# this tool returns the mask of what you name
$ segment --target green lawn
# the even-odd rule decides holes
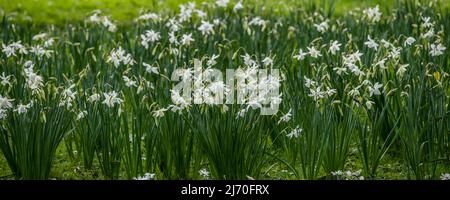
[[[72,22],[84,19],[93,10],[100,9],[106,13],[110,14],[114,20],[121,22],[126,22],[135,18],[141,10],[161,10],[178,9],[178,4],[189,2],[188,0],[99,0],[0,0],[0,15],[9,14],[18,15],[22,19],[28,20],[32,19],[35,23],[59,24],[67,22]],[[344,13],[349,10],[356,7],[362,7],[373,6],[377,4],[384,7],[394,3],[394,0],[335,0],[336,13]],[[267,0],[263,1],[256,1],[260,4],[264,4],[271,8],[277,8],[286,9],[287,7],[291,8],[300,7],[312,1],[312,0]],[[194,0],[199,6],[201,2],[214,2],[214,0]],[[253,0],[248,0],[243,2],[249,4],[254,4]],[[316,2],[330,2],[330,0],[316,0]],[[233,3],[238,0],[232,0]]]

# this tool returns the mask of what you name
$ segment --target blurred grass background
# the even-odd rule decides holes
[[[202,2],[215,2],[215,0],[0,0],[0,15],[16,15],[22,19],[35,21],[35,23],[58,24],[62,24],[68,22],[72,22],[85,19],[93,10],[100,9],[105,13],[111,15],[113,19],[120,23],[129,21],[138,16],[141,10],[149,10],[153,11],[164,10],[178,10],[178,5],[192,1],[196,2],[198,6]],[[300,7],[309,3],[315,2],[328,4],[331,0],[244,0],[244,4],[257,4],[272,8],[291,8]],[[349,10],[356,7],[362,7],[373,6],[378,4],[382,7],[390,6],[396,0],[334,0],[337,14],[344,13]],[[230,0],[233,5],[239,0]]]

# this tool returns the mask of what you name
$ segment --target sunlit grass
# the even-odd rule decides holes
[[[112,19],[122,23],[126,23],[138,16],[141,10],[151,10],[155,11],[168,10],[178,10],[178,5],[189,2],[195,2],[199,5],[205,1],[199,0],[190,1],[186,0],[166,0],[162,1],[156,0],[12,0],[0,0],[0,14],[14,14],[19,16],[26,21],[31,19],[36,23],[59,24],[83,20],[85,16],[95,10],[99,9],[112,16]],[[373,6],[378,4],[382,7],[391,7],[395,0],[335,0],[336,14],[343,14],[356,7],[363,7]],[[256,1],[252,0],[247,0],[243,2],[249,5],[265,5],[266,8],[277,9],[284,11],[291,9],[299,8],[312,3],[310,0],[261,0]],[[315,0],[318,5],[326,5],[332,1]]]
[[[0,59],[1,93],[0,147],[9,167],[8,178],[25,179],[67,178],[61,172],[67,167],[83,171],[87,178],[116,179],[131,179],[152,174],[158,179],[363,179],[439,179],[440,175],[449,171],[450,161],[449,134],[449,69],[450,25],[449,12],[440,5],[420,4],[416,1],[407,0],[394,2],[362,1],[357,6],[371,6],[370,9],[357,9],[353,1],[297,2],[283,5],[274,1],[258,2],[257,6],[248,3],[245,9],[233,11],[232,7],[218,7],[212,3],[195,7],[208,13],[203,20],[197,13],[182,20],[174,0],[156,4],[144,2],[150,9],[163,10],[155,20],[136,20],[141,4],[106,1],[76,3],[69,0],[60,10],[52,8],[64,2],[40,4],[36,1],[28,2],[16,16],[9,14],[3,18],[0,29],[1,47]],[[282,78],[260,83],[247,80],[248,85],[261,90],[276,86],[280,91],[281,107],[276,115],[262,116],[258,108],[259,99],[248,105],[186,104],[171,91],[178,82],[169,78],[176,69],[190,69],[199,62],[222,72],[228,69],[246,68],[245,76],[250,76],[252,69],[280,69]],[[31,22],[16,21],[27,10],[38,10],[38,6],[49,12],[36,13]],[[99,7],[104,11],[99,14],[91,11]],[[202,80],[206,87],[212,82]],[[79,12],[69,18],[68,13]],[[203,85],[200,90],[208,91]]]

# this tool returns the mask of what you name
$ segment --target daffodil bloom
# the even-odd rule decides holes
[[[246,54],[240,57],[244,58],[244,64],[248,67],[252,67],[256,66],[256,63],[247,52]]]
[[[431,19],[430,17],[421,17],[422,21],[422,22],[421,26],[425,28],[429,28],[433,26],[433,22],[432,24]]]
[[[47,48],[51,47],[52,46],[54,42],[54,38],[50,38],[45,41],[44,42],[44,47]]]
[[[127,76],[123,75],[125,76],[122,76],[124,83],[125,81],[125,86],[130,87],[136,87],[137,85],[136,86],[136,81],[132,79]]]
[[[195,3],[191,2],[186,5],[180,5],[180,12],[178,16],[179,16],[179,22],[184,22],[190,20],[190,19],[192,16],[192,14],[195,9]]]
[[[10,45],[4,46],[6,45],[2,44],[2,49],[3,47],[2,51],[7,57],[16,56],[15,52],[15,48],[14,48]]]
[[[308,51],[308,53],[311,57],[316,58],[321,57],[319,56],[323,56],[319,53],[321,52],[319,51],[313,46],[309,47],[307,47]]]
[[[16,52],[20,53],[18,54],[22,54],[26,55],[28,52],[26,48],[22,45],[20,40],[16,42],[14,42],[8,45],[2,44],[2,51],[6,56],[7,57],[16,56]]]
[[[410,65],[408,64],[403,64],[405,65],[400,65],[400,66],[397,70],[396,74],[397,76],[402,77],[406,71],[408,66]]]
[[[165,113],[167,110],[166,108],[164,108],[154,111],[153,112],[152,116],[156,118],[164,117]]]
[[[265,57],[262,61],[265,67],[266,66],[272,66],[273,64],[273,59],[272,59],[269,57]]]
[[[215,66],[213,65],[217,64],[216,59],[220,56],[218,55],[213,54],[211,58],[207,61],[207,66],[210,67]]]
[[[18,112],[16,113],[20,115],[21,114],[27,113],[28,109],[33,105],[32,101],[31,103],[25,105],[21,104],[17,105],[17,108],[13,111]]]
[[[43,86],[43,80],[42,76],[39,75],[34,72],[32,67],[33,65],[29,66],[31,67],[25,68],[24,67],[24,72],[27,84],[28,87],[35,93],[40,90]],[[25,63],[28,64],[30,63]]]
[[[365,177],[361,176],[361,170],[359,170],[354,172],[347,170],[349,171],[344,172],[340,170],[333,172],[331,172],[332,175],[337,177],[340,180],[364,180],[364,178]]]
[[[7,111],[3,109],[0,109],[0,120],[2,120],[6,118],[7,116],[7,112],[6,114]]]
[[[118,97],[118,93],[115,91],[111,91],[113,92],[105,93],[103,94],[105,99],[104,100],[102,103],[106,105],[111,108],[112,106],[113,108],[115,104],[119,104],[123,103],[123,100]]]
[[[340,51],[340,48],[341,44],[337,41],[333,41],[330,46],[329,51],[330,53],[334,55],[339,51]]]
[[[428,39],[433,37],[435,35],[434,28],[430,28],[427,32],[422,34],[421,37],[424,38],[428,38]]]
[[[445,48],[442,44],[431,44],[430,47],[430,55],[434,56],[438,56],[443,55],[445,50],[446,50],[446,46]]]
[[[309,88],[316,85],[316,82],[310,79],[305,76],[304,77],[305,81],[305,85],[308,89]]]
[[[375,83],[373,87],[371,86],[368,87],[370,95],[371,96],[376,95],[380,95],[381,93],[379,89],[383,87],[383,85],[377,82],[378,83]]]
[[[206,18],[207,14],[207,13],[201,10],[197,9],[195,11],[198,17],[202,19]]]
[[[181,25],[177,20],[172,18],[173,19],[169,19],[167,23],[165,25],[167,28],[168,26],[171,32],[175,32],[179,30],[182,26]]]
[[[408,37],[405,41],[404,44],[405,46],[408,45],[410,46],[411,45],[416,41],[416,39],[412,37]]]
[[[160,34],[159,33],[152,30],[148,30],[143,34],[141,34],[141,44],[146,48],[144,49],[148,49],[149,45],[149,43],[152,43],[160,40],[161,38]]]
[[[360,96],[360,92],[359,90],[361,86],[358,86],[349,91],[348,95],[354,98],[358,98],[356,97]]]
[[[1,82],[0,80],[1,85],[5,86],[8,85],[10,86],[11,85],[10,80],[12,76],[11,75],[7,76],[6,77],[5,72],[2,72],[2,74],[0,77]]]
[[[215,2],[218,7],[227,7],[227,6],[229,2],[229,0],[216,0],[216,2]]]
[[[120,46],[117,49],[113,49],[107,59],[107,62],[112,63],[116,68],[120,66],[120,64],[127,65],[133,65],[135,62],[131,55],[132,54],[127,54]]]
[[[192,38],[192,33],[188,34],[184,34],[182,35],[181,44],[187,46],[189,46],[192,42],[196,41]]]
[[[234,8],[233,6],[233,11],[236,12],[239,10],[243,9],[243,7],[242,0],[239,0],[239,2],[235,4]]]
[[[88,100],[91,104],[92,103],[97,101],[100,100],[100,95],[98,94],[94,94],[92,95],[88,98]]]
[[[317,101],[325,97],[324,94],[325,96],[325,92],[321,91],[321,87],[320,86],[318,87],[314,89],[315,88],[310,88],[310,94],[308,94],[308,96],[313,98],[316,102]]]
[[[201,30],[202,35],[204,35],[204,36],[213,34],[214,32],[213,27],[214,29],[214,25],[206,21],[204,21],[202,20],[201,24],[198,29],[200,32]]]
[[[380,41],[383,47],[387,49],[388,48],[392,46],[393,46],[393,44],[386,40],[385,39],[381,39]]]
[[[155,179],[155,173],[145,173],[144,176],[139,176],[141,177],[134,178],[134,180],[151,180]]]
[[[450,174],[448,173],[443,173],[440,178],[442,179],[440,180],[450,180]]]
[[[379,10],[379,6],[377,5],[376,7],[372,8],[368,8],[363,11],[363,12],[366,16],[370,23],[371,22],[379,22],[381,18],[382,13]]]
[[[204,168],[200,170],[199,171],[200,176],[205,177],[203,178],[208,178],[210,173],[206,168]]]
[[[168,35],[169,35],[169,41],[170,43],[176,45],[174,46],[179,45],[179,43],[177,37],[175,35],[175,31],[170,31]]]
[[[287,113],[281,117],[280,118],[278,122],[279,125],[281,122],[287,122],[291,120],[292,116],[292,109],[291,109],[287,112],[289,113]]]
[[[155,74],[159,74],[159,68],[157,67],[155,67],[146,63],[143,63],[143,66],[146,67],[146,72],[150,74],[154,73]]]
[[[88,18],[88,22],[91,22],[95,24],[100,24],[104,26],[106,28],[111,32],[115,32],[117,29],[116,25],[110,20],[108,16],[100,16],[101,12],[99,11],[95,11],[93,15]]]
[[[87,21],[94,23],[100,23],[101,20],[99,16],[101,13],[101,11],[97,10],[95,11],[94,11],[93,15],[89,16]]]
[[[370,36],[369,34],[368,39],[369,40],[365,42],[365,45],[369,48],[374,49],[376,51],[378,50],[379,44],[376,43]]]
[[[337,72],[335,73],[339,75],[347,74],[347,68],[343,67],[336,67],[332,69]]]
[[[185,107],[189,105],[188,101],[187,101],[180,95],[180,91],[174,90],[170,90],[171,94],[171,98],[173,103],[176,105],[180,106]]]
[[[254,17],[249,23],[249,25],[258,26],[265,28],[263,27],[265,27],[267,22],[260,17],[258,16],[256,17]]]
[[[75,99],[76,97],[74,96],[78,93],[71,90],[75,87],[75,84],[73,84],[67,88],[63,90],[62,94],[61,103],[60,101],[60,106],[64,106],[64,105],[68,108],[72,107],[72,103]]]
[[[328,21],[325,21],[319,24],[314,24],[315,28],[316,26],[317,31],[321,33],[325,33],[328,29],[329,28]]]
[[[32,40],[37,41],[37,40],[41,40],[47,37],[47,34],[45,33],[39,33],[41,34],[34,35],[32,38]]]
[[[378,61],[378,62],[373,65],[376,66],[377,66],[381,69],[387,69],[386,64],[385,66],[385,62],[388,60],[385,58],[382,59]]]
[[[76,120],[80,120],[86,117],[87,113],[88,115],[87,111],[80,111],[77,115]]]
[[[300,60],[304,60],[306,55],[309,54],[302,51],[304,50],[300,49],[297,55],[294,56],[294,58],[300,61]]]
[[[373,106],[375,103],[372,101],[366,101],[366,106],[368,110],[371,110]]]

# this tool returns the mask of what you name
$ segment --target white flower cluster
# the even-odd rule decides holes
[[[242,117],[245,112],[247,112],[249,108],[256,109],[261,108],[265,105],[276,106],[280,104],[282,100],[281,97],[283,95],[278,92],[281,85],[281,78],[278,73],[268,73],[264,77],[259,70],[260,66],[248,53],[242,56],[245,66],[244,70],[237,70],[236,74],[237,80],[237,93],[238,103],[246,103],[247,107],[242,110],[238,115],[238,116]],[[270,67],[273,65],[273,61],[270,57],[263,58],[263,63],[266,67]]]
[[[192,33],[188,34],[184,34],[182,35],[181,44],[187,46],[188,46],[193,42],[196,40],[194,38],[193,40]]]
[[[39,34],[38,34],[34,36],[33,36],[32,40],[35,41],[42,41],[44,42],[43,46],[45,47],[43,48],[48,48],[52,46],[53,46],[55,40],[53,39],[55,38],[49,37],[47,33],[41,33]]]
[[[156,32],[152,30],[146,30],[144,34],[141,35],[141,44],[146,48],[144,49],[148,49],[149,45],[149,43],[151,43],[159,41],[161,38],[160,33]]]
[[[267,21],[258,16],[257,16],[253,18],[252,19],[248,24],[248,25],[253,26],[258,26],[264,29],[266,27],[267,23]]]
[[[19,103],[15,109],[13,109],[14,107],[13,103],[14,99],[11,99],[5,96],[0,95],[0,120],[6,119],[8,110],[11,110],[15,112],[20,115],[21,114],[27,113],[28,109],[32,107],[33,105],[33,101],[31,101],[27,104],[25,104]]]
[[[210,177],[210,173],[207,168],[203,168],[199,170],[199,172],[200,176],[201,176],[205,179],[209,179]]]
[[[440,180],[450,180],[450,173],[443,173],[440,178],[442,179]]]
[[[289,139],[296,138],[300,137],[300,136],[303,131],[303,129],[301,129],[298,125],[296,128],[291,131],[291,132],[286,135]]]
[[[430,43],[429,50],[430,55],[434,57],[443,55],[445,50],[446,50],[446,47],[440,43],[440,41],[439,37],[435,32],[435,23],[431,22],[431,18],[429,17],[422,17],[422,23],[420,27],[421,27],[422,31],[423,32],[421,36],[422,38],[430,40]],[[439,38],[434,42],[431,41],[434,38],[437,37]]]
[[[186,5],[183,4],[179,6],[180,10],[179,17],[179,22],[183,22],[191,20],[192,14],[196,9],[194,8],[196,7],[195,3],[190,2]]]
[[[181,78],[180,85],[193,85],[193,96],[187,95],[180,89],[187,90],[184,88],[175,88],[171,90],[171,98],[174,105],[154,111],[154,117],[159,117],[164,116],[164,112],[168,110],[178,111],[188,107],[192,104],[192,98],[194,104],[202,104],[211,105],[224,104],[224,98],[230,94],[232,88],[224,83],[222,79],[222,72],[213,68],[217,63],[218,55],[212,55],[206,62],[207,67],[204,71],[201,67],[189,68],[174,72],[173,76]],[[238,114],[238,117],[242,117],[250,108],[254,109],[263,108],[264,105],[276,106],[280,104],[282,100],[278,91],[281,85],[281,80],[278,74],[269,74],[260,72],[260,66],[248,53],[242,56],[245,64],[245,68],[240,68],[236,70],[233,79],[236,79],[236,87],[238,104],[247,104]],[[265,67],[272,67],[273,61],[270,57],[266,57],[261,61]],[[152,65],[144,64],[147,68],[147,72],[152,73],[159,73]],[[224,105],[224,112],[228,107]]]
[[[35,45],[37,46],[32,46],[30,50],[30,53],[32,53],[37,56],[40,57],[47,56],[45,57],[49,58],[51,57],[51,53],[53,53],[53,51],[52,50],[48,50],[39,45]]]
[[[360,170],[353,172],[349,170],[344,172],[340,170],[339,170],[335,172],[331,172],[331,174],[337,178],[339,180],[364,180],[364,178],[361,174],[361,170]]]
[[[0,77],[0,81],[1,79],[0,84],[3,86],[11,86],[11,78],[13,77],[12,75],[8,75],[8,76],[4,73],[6,72],[2,72],[2,75]]]
[[[154,13],[145,13],[147,14],[143,14],[138,17],[138,20],[149,21],[147,20],[160,21],[161,19],[161,18],[158,14]]]
[[[314,100],[314,101],[318,102],[322,99],[330,97],[337,93],[337,90],[335,89],[330,88],[326,86],[324,87],[323,85],[319,85],[318,82],[314,81],[313,80],[306,77],[306,76],[304,77],[305,81],[305,86],[310,90],[310,94],[308,94],[308,96],[313,98]],[[322,88],[325,88],[325,90],[322,90]]]
[[[101,102],[109,107],[115,107],[113,106],[117,104],[119,105],[124,102],[123,101],[120,97],[119,99],[119,94],[115,91],[110,91],[112,92],[104,93],[103,94],[105,99]]]
[[[198,28],[199,31],[201,31],[202,35],[206,36],[209,35],[214,34],[214,24],[209,23],[211,22],[205,21],[202,20],[201,24]]]
[[[289,122],[292,118],[292,109],[290,109],[285,115],[281,116],[278,122],[278,124],[282,123],[283,122]]]
[[[43,86],[44,85],[42,76],[41,76],[37,74],[33,71],[34,63],[30,62],[32,61],[26,61],[24,65],[24,73],[26,82],[28,87],[32,90],[33,94],[35,94],[39,92]]]
[[[196,104],[200,104],[204,103],[208,105],[218,104],[222,104],[224,96],[228,95],[230,90],[219,77],[214,77],[216,71],[210,68],[216,64],[216,59],[220,56],[214,55],[207,61],[208,68],[202,72],[197,70],[201,70],[201,68],[195,69],[194,74],[198,74],[198,76],[192,76],[194,83],[195,88],[193,93],[194,103]],[[213,78],[218,78],[214,80]]]
[[[318,32],[323,33],[324,33],[329,29],[328,20],[327,20],[325,21],[324,21],[318,24],[314,24],[314,25],[316,28]]]
[[[307,48],[308,52],[303,52],[303,51],[301,48],[298,53],[298,54],[292,57],[300,61],[305,59],[307,55],[311,56],[311,57],[316,59],[322,56],[320,50],[316,49],[316,47],[312,45],[308,47]],[[335,41],[334,41],[331,46],[329,51],[331,51],[335,53],[340,50],[340,44]]]
[[[382,13],[380,12],[378,4],[376,7],[370,8],[365,9],[363,12],[368,21],[371,22],[375,23],[380,21]]]
[[[107,62],[113,63],[113,64],[116,68],[120,66],[120,64],[127,65],[131,65],[135,64],[135,62],[131,54],[127,53],[119,46],[117,49],[113,49],[107,59]]]
[[[11,99],[10,99],[6,97],[2,97],[4,96],[0,95],[0,120],[6,118],[7,116],[7,110],[13,108],[13,104],[11,103],[15,100]]]
[[[155,178],[155,173],[146,173],[142,176],[141,176],[133,178],[135,180],[154,180]]]
[[[111,32],[115,32],[117,30],[117,26],[112,22],[108,16],[99,16],[101,15],[101,11],[98,11],[98,10],[94,12],[93,15],[88,18],[88,22],[96,24],[100,24],[104,26],[107,30]]]
[[[21,41],[16,41],[18,42],[14,42],[8,45],[2,44],[2,51],[7,57],[16,56],[16,52],[20,53],[18,54],[22,54],[26,55],[28,52],[26,48],[22,45]]]
[[[62,95],[62,97],[59,106],[66,106],[69,110],[73,105],[73,101],[75,100],[77,92],[72,91],[75,87],[77,85],[73,84],[67,88],[63,90]]]

